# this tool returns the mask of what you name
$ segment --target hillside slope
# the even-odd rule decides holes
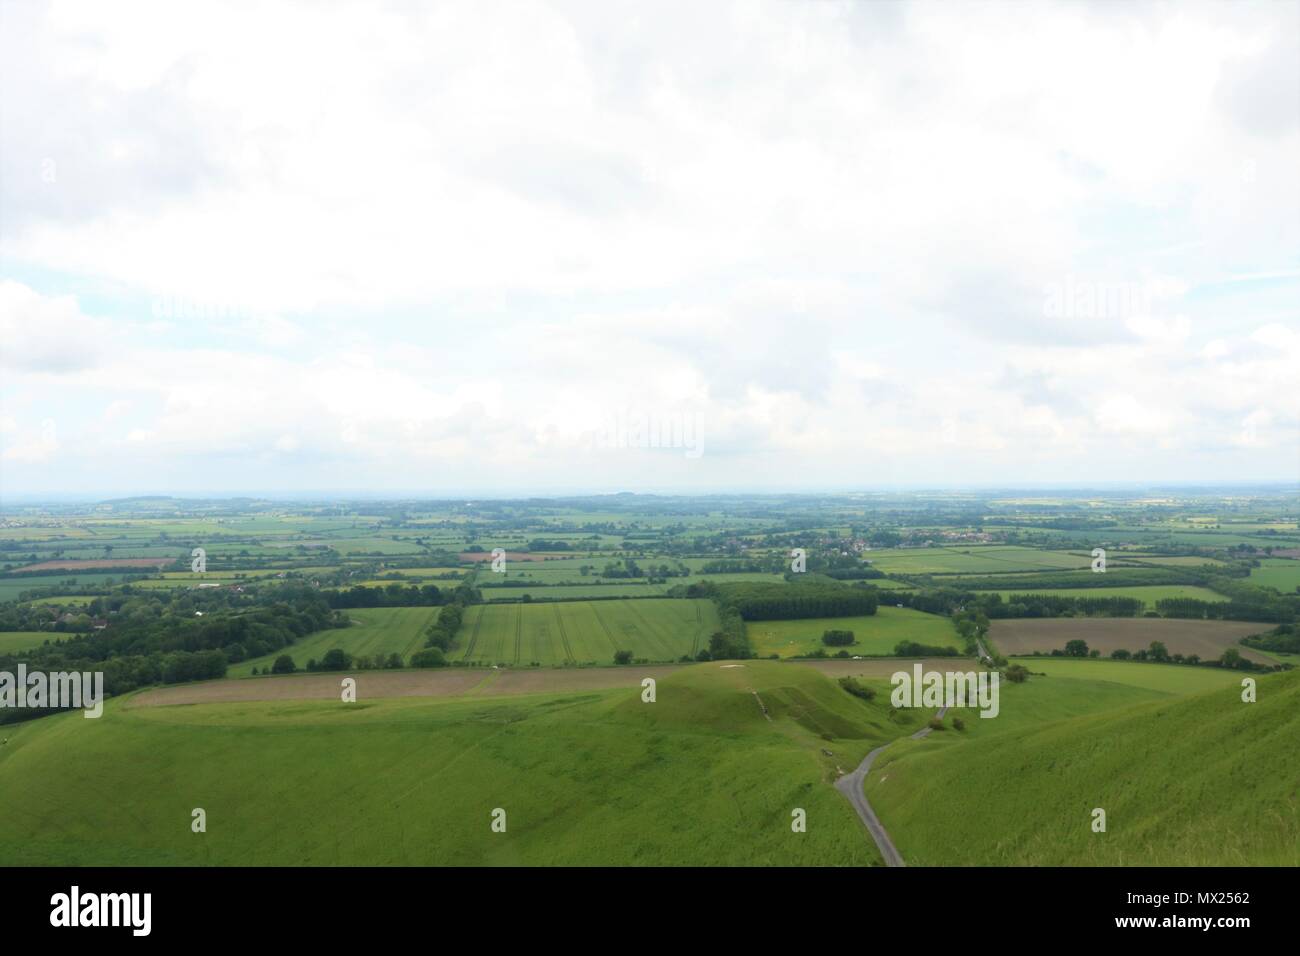
[[[1300,865],[1300,671],[1260,678],[1257,703],[1242,703],[1239,686],[1028,726],[1021,720],[1011,720],[1003,731],[991,725],[966,738],[951,732],[926,741],[903,742],[883,754],[866,785],[867,795],[909,865]],[[1107,833],[1091,832],[1093,808],[1107,811]],[[1042,688],[1062,687],[1059,678],[1030,678]]]
[[[642,703],[640,688],[502,698],[364,700],[355,704],[290,701],[126,708],[122,699],[110,701],[100,721],[67,714],[20,725],[0,749],[0,864],[272,864],[875,865],[881,861],[846,801],[828,784],[838,760],[850,768],[871,746],[909,731],[924,715],[890,715],[887,698],[865,704],[810,667],[753,661],[744,666],[696,665],[659,681],[656,703]],[[207,812],[207,833],[191,833],[191,811],[199,806]],[[497,807],[507,811],[507,832],[491,832],[491,813]],[[791,811],[806,810],[807,833],[791,832]]]

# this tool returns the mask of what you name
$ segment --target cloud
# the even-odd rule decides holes
[[[1283,75],[1294,54],[1293,6],[695,4],[657,7],[521,3],[508,8],[296,4],[70,5],[8,7],[0,41],[3,367],[7,488],[106,479],[127,484],[146,467],[180,484],[344,482],[352,486],[711,484],[1072,478],[1082,467],[1113,475],[1274,477],[1294,470],[1295,266],[1300,245],[1299,133]],[[699,417],[708,449],[694,462],[644,449],[601,455],[590,436],[620,410]],[[57,447],[34,439],[47,416],[60,424]]]

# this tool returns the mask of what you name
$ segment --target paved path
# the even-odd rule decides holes
[[[905,862],[865,797],[864,786],[866,777],[876,757],[891,744],[885,744],[871,751],[853,772],[842,777],[835,784],[836,788],[848,798],[870,833],[888,866],[906,866]],[[910,735],[912,739],[921,739],[931,734],[931,728],[927,726]],[[939,709],[937,716],[941,718],[945,715],[947,707]]]

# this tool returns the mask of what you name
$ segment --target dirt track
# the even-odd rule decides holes
[[[145,692],[129,700],[127,708],[210,703],[310,699],[337,700],[342,678],[356,678],[358,698],[495,696],[592,690],[622,687],[639,687],[643,677],[664,678],[678,668],[676,664],[655,666],[552,669],[451,668],[432,670],[374,671],[224,680],[160,688]]]

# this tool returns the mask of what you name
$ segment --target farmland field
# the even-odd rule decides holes
[[[1231,685],[1238,686],[1242,677],[1241,673],[1230,669],[1129,661],[1027,657],[1015,658],[1033,673],[1054,677],[1118,683],[1168,693],[1194,693]]]
[[[1275,588],[1281,592],[1294,593],[1300,586],[1300,560],[1290,559],[1262,559],[1260,567],[1252,569],[1250,576],[1250,583]]]
[[[709,635],[719,627],[715,605],[703,600],[648,599],[477,606],[468,609],[452,657],[457,660],[518,664],[611,663],[616,650],[629,650],[637,660],[674,661],[708,646]]]
[[[766,657],[774,653],[787,657],[810,653],[820,648],[831,654],[843,649],[854,655],[888,655],[893,653],[895,645],[904,640],[934,646],[959,648],[962,643],[948,618],[904,608],[881,606],[875,615],[849,617],[747,622],[746,628],[752,649],[757,656]],[[822,643],[823,632],[834,629],[854,631],[856,643],[846,648],[828,647]]]
[[[1217,659],[1228,647],[1236,647],[1243,657],[1261,663],[1273,663],[1263,653],[1238,645],[1240,638],[1269,630],[1272,625],[1233,621],[1150,618],[1057,618],[1053,619],[1011,619],[994,621],[989,635],[999,652],[1009,656],[1062,649],[1067,641],[1080,638],[1086,641],[1089,649],[1097,649],[1105,656],[1118,649],[1133,651],[1147,648],[1152,641],[1162,641],[1170,654],[1198,655],[1204,660]]]
[[[67,636],[56,632],[23,632],[0,632],[0,655],[17,652],[40,646],[47,640],[54,641]]]
[[[265,671],[281,653],[290,655],[299,669],[304,668],[310,659],[320,660],[329,649],[340,648],[354,656],[399,653],[404,659],[424,646],[425,631],[437,616],[438,607],[414,607],[407,608],[354,609],[347,613],[354,622],[351,627],[319,631],[273,653],[231,665],[228,672],[232,676],[249,676],[254,667]]]
[[[1005,601],[1013,594],[1038,594],[1056,597],[1077,598],[1129,597],[1141,600],[1149,608],[1154,606],[1156,601],[1174,598],[1189,598],[1202,601],[1221,602],[1229,599],[1208,588],[1190,585],[1140,585],[1127,587],[1073,588],[1023,588],[997,591]]]
[[[1003,572],[1049,570],[1089,570],[1092,559],[1087,552],[1062,552],[1020,547],[983,546],[949,546],[942,547],[872,551],[864,554],[874,567],[888,574],[949,574],[966,573],[983,574]]]

